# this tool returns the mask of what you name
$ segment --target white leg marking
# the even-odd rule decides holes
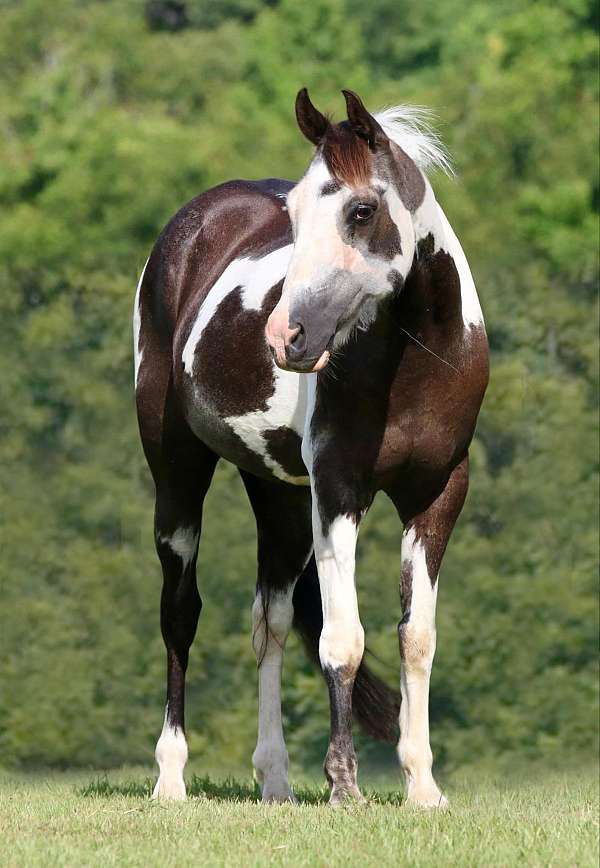
[[[199,536],[198,531],[192,527],[182,527],[176,529],[171,536],[165,536],[159,533],[158,538],[161,543],[169,545],[173,552],[181,558],[183,565],[183,569],[185,570],[195,555],[198,546]]]
[[[293,245],[286,245],[257,260],[246,257],[234,260],[228,265],[212,287],[200,308],[182,354],[182,361],[187,374],[192,375],[196,348],[204,329],[225,297],[236,288],[242,286],[242,300],[245,308],[259,310],[266,293],[285,276]]]
[[[156,746],[155,756],[160,770],[159,777],[152,794],[153,799],[163,799],[182,800],[186,798],[186,791],[183,776],[183,772],[188,756],[188,751],[185,736],[182,730],[174,728],[168,723],[166,711],[162,732]]]
[[[364,648],[364,631],[360,621],[354,577],[357,528],[355,521],[347,516],[338,516],[329,527],[327,537],[323,536],[321,518],[318,511],[316,495],[313,489],[313,534],[323,608],[323,627],[320,639],[319,652],[322,666],[335,669],[344,666],[357,669],[362,659]]]
[[[134,383],[137,388],[138,375],[143,356],[143,351],[139,345],[141,325],[140,292],[145,272],[148,263],[148,259],[145,264],[138,282],[134,303],[133,322],[133,338],[134,360]]]
[[[284,648],[292,623],[293,615],[293,584],[286,592],[271,595],[268,611],[269,630],[267,634],[260,591],[256,596],[252,611],[253,633],[253,645],[259,664],[259,699],[258,740],[252,759],[258,781],[261,787],[263,801],[283,802],[296,800],[288,784],[288,755],[284,739],[281,714],[281,678]]]
[[[447,801],[440,791],[432,775],[432,754],[429,742],[429,683],[436,643],[435,615],[437,594],[437,580],[433,588],[428,572],[424,546],[417,540],[415,529],[410,527],[404,535],[402,546],[402,556],[403,568],[409,561],[412,572],[412,592],[409,621],[403,625],[401,633],[401,696],[399,758],[406,777],[408,801],[426,807],[446,807]]]

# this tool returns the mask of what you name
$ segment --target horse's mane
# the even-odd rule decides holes
[[[389,137],[423,170],[439,169],[449,175],[454,173],[449,155],[432,126],[434,115],[430,110],[422,106],[398,105],[383,109],[373,115]]]

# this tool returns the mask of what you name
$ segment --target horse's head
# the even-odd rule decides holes
[[[343,91],[346,101],[348,120],[334,125],[313,106],[305,88],[296,97],[296,114],[300,130],[318,149],[305,175],[288,195],[287,205],[293,230],[294,247],[281,298],[268,320],[266,334],[278,366],[301,372],[319,371],[327,364],[331,349],[340,346],[358,325],[366,325],[373,319],[379,302],[395,290],[400,289],[412,265],[415,249],[413,214],[425,197],[425,179],[413,160],[387,136],[377,119],[368,112],[359,97],[351,91]]]

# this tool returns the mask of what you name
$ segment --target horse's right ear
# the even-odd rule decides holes
[[[298,125],[304,136],[315,145],[318,146],[322,141],[329,126],[329,121],[312,103],[310,99],[306,88],[302,88],[298,93],[296,99],[295,108]]]

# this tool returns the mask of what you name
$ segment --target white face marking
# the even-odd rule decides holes
[[[140,296],[140,291],[148,261],[147,259],[138,282],[135,296],[133,316],[133,338],[134,360],[134,383],[137,388],[138,375],[143,356],[143,349],[141,349],[139,343],[140,339],[141,321]]]
[[[284,648],[293,620],[293,608],[292,599],[295,582],[284,592],[271,595],[268,614],[269,627],[268,636],[265,627],[262,599],[259,591],[256,597],[252,611],[253,635],[253,645],[259,664],[259,707],[257,744],[252,759],[258,781],[261,787],[263,800],[282,802],[295,800],[288,782],[288,755],[284,739],[281,712],[281,678]]]
[[[417,538],[415,530],[412,526],[404,533],[402,545],[402,565],[410,564],[412,575],[412,593],[410,603],[410,619],[402,626],[401,639],[402,659],[401,678],[400,740],[398,746],[398,755],[406,776],[409,801],[428,807],[443,807],[447,804],[432,776],[432,755],[429,743],[429,683],[436,642],[435,616],[438,582],[432,587],[428,571],[424,546]]]
[[[333,178],[323,159],[318,157],[314,160],[305,176],[288,195],[288,207],[294,231],[295,244],[281,298],[276,310],[285,313],[284,319],[287,323],[290,310],[305,294],[318,305],[320,295],[331,294],[332,299],[340,294],[340,315],[344,315],[345,324],[335,330],[333,348],[341,346],[353,332],[355,327],[367,328],[376,316],[378,299],[391,293],[390,272],[394,271],[405,277],[409,272],[414,254],[415,235],[410,213],[405,207],[395,189],[380,179],[372,178],[372,190],[377,190],[381,198],[381,207],[386,206],[400,235],[402,251],[390,259],[369,250],[368,240],[358,237],[350,244],[343,239],[340,227],[345,205],[356,193],[343,184],[338,191],[323,195],[321,191]],[[339,273],[349,275],[345,284]],[[344,300],[347,294],[346,310]]]
[[[182,800],[186,798],[186,793],[183,772],[188,756],[188,751],[185,736],[182,730],[174,728],[168,723],[166,711],[162,732],[156,746],[155,756],[160,770],[159,777],[152,794],[153,799],[161,799]]]
[[[352,244],[346,243],[341,237],[338,224],[344,203],[354,195],[348,187],[341,186],[337,193],[321,195],[322,186],[334,180],[323,159],[318,158],[310,166],[308,172],[288,196],[288,206],[294,230],[295,242],[294,251],[284,286],[284,293],[292,292],[299,287],[309,287],[326,282],[327,272],[337,269],[362,277],[366,294],[375,295],[391,291],[387,278],[390,270],[394,269],[405,275],[410,268],[414,250],[414,234],[410,213],[403,204],[395,189],[377,178],[373,178],[371,185],[381,191],[382,201],[386,203],[391,217],[400,232],[403,252],[392,260],[384,260],[370,252],[367,245],[358,240]]]
[[[323,611],[323,626],[319,646],[321,666],[335,669],[346,666],[357,669],[362,659],[364,648],[364,631],[360,621],[354,576],[355,570],[355,552],[357,536],[357,527],[353,519],[342,515],[337,517],[330,526],[326,538],[323,534],[316,494],[313,487],[313,532],[315,555],[318,569]]]
[[[182,354],[182,359],[186,373],[192,375],[195,351],[204,329],[225,297],[238,287],[242,286],[242,303],[247,310],[259,310],[268,291],[284,278],[294,245],[286,245],[257,260],[246,257],[233,260],[226,268],[210,290],[200,308]]]
[[[187,528],[182,527],[176,529],[172,536],[165,536],[159,533],[158,538],[161,543],[169,545],[173,552],[181,558],[184,571],[195,556],[199,539],[199,533],[192,527]]]

